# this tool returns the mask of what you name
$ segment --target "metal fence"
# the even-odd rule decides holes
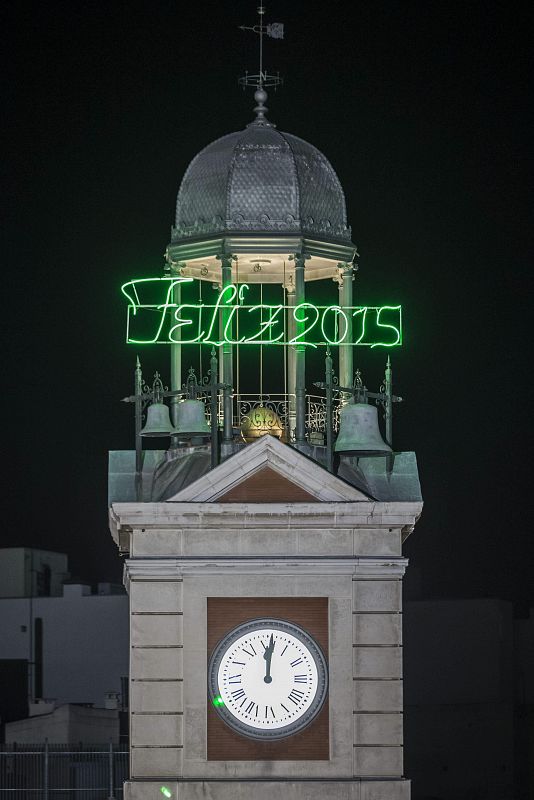
[[[285,393],[266,393],[261,395],[246,393],[234,393],[232,397],[233,407],[233,426],[237,429],[242,429],[260,409],[270,409],[275,412],[281,422],[285,437],[288,441],[294,439],[296,395]],[[324,434],[326,430],[326,397],[317,395],[306,395],[306,412],[305,423],[308,434]],[[339,415],[342,405],[341,397],[336,395],[333,399],[333,428],[337,432],[339,428]],[[201,392],[196,397],[205,403],[206,409],[205,413],[208,424],[211,424],[210,405],[210,397],[208,393]],[[223,397],[219,394],[218,403],[218,416],[219,426],[223,425]]]
[[[128,775],[128,750],[123,746],[84,745],[76,746],[44,743],[37,745],[0,745],[0,798],[15,800],[75,800],[122,800],[123,795],[122,786]]]

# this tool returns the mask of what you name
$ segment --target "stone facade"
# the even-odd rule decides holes
[[[407,800],[410,783],[403,778],[402,701],[402,577],[407,563],[401,552],[402,539],[411,531],[421,511],[421,502],[375,502],[322,469],[325,479],[318,490],[312,480],[301,483],[318,501],[307,503],[225,503],[212,501],[199,480],[166,503],[113,504],[111,511],[111,529],[115,539],[130,554],[125,565],[125,582],[130,596],[130,695],[131,779],[124,789],[127,800],[160,798],[163,784],[179,799],[271,797],[284,780],[284,796],[294,799]],[[326,761],[209,761],[206,748],[207,714],[212,713],[207,696],[207,597],[328,597],[329,609],[329,692],[330,758]],[[238,460],[265,463],[275,447],[278,472],[292,479],[308,470],[310,461],[290,447],[258,441],[211,472],[210,486],[217,495],[246,472]],[[202,488],[202,502],[195,500]]]

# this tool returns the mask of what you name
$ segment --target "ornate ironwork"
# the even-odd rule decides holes
[[[182,388],[185,392],[186,397],[193,400],[197,399],[199,387],[199,384],[193,367],[189,367],[188,374],[186,380],[182,386]]]
[[[250,393],[241,393],[232,395],[233,407],[233,427],[235,431],[241,430],[248,423],[254,424],[257,419],[256,414],[263,415],[267,409],[271,410],[279,419],[283,429],[283,438],[287,441],[294,441],[294,432],[291,428],[292,416],[294,417],[295,395],[287,393],[258,395]],[[315,443],[319,443],[319,434],[324,435],[326,431],[326,399],[318,395],[306,395],[306,405],[305,426],[308,437],[315,438]],[[333,426],[335,432],[339,429],[339,413],[342,405],[341,396],[336,386],[335,390],[336,396],[333,402]],[[196,398],[206,403],[206,417],[211,426],[211,415],[209,405],[210,396],[209,392],[199,392]],[[218,425],[222,425],[223,417],[222,397],[218,397]]]

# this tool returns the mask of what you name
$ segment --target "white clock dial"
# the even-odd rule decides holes
[[[327,671],[325,659],[320,648],[313,638],[300,627],[282,620],[261,619],[248,622],[231,631],[215,649],[209,665],[209,686],[212,703],[219,714],[235,730],[253,738],[274,739],[292,735],[307,726],[318,713],[325,699],[327,690]]]

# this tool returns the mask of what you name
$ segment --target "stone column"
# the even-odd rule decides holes
[[[347,314],[347,322],[341,314],[339,320],[339,334],[341,339],[346,332],[343,341],[352,343],[348,345],[343,344],[339,346],[339,382],[341,386],[352,386],[353,378],[353,360],[352,337],[352,315],[349,311]],[[353,291],[352,287],[353,279],[353,269],[351,264],[347,263],[338,264],[339,304],[342,308],[351,307],[353,303]],[[348,398],[345,394],[344,401]]]
[[[171,391],[181,390],[181,373],[182,369],[181,358],[181,343],[171,345],[170,359],[171,361]],[[178,404],[180,400],[179,396],[170,398],[170,411],[172,424],[176,427],[178,422]],[[181,286],[178,282],[173,288],[172,302],[179,305],[181,301]],[[172,435],[171,440],[171,447],[178,447],[178,437]],[[181,338],[181,330],[178,326],[172,335],[176,338]]]
[[[305,377],[305,345],[302,343],[298,343],[295,348],[296,380],[296,418],[295,439],[298,444],[304,444],[306,441],[306,432],[305,428],[306,416]],[[295,254],[295,305],[297,306],[305,302],[305,257],[301,254]],[[304,330],[304,323],[296,321],[296,333],[297,335]]]
[[[228,388],[223,390],[223,442],[231,442],[233,439],[233,405],[232,398],[233,388]],[[233,387],[233,352],[232,345],[225,341],[222,346],[222,359],[221,359],[223,382]],[[232,283],[232,256],[224,254],[218,257],[221,261],[221,284],[223,290]],[[221,314],[222,327],[222,331],[225,330],[231,314],[231,308],[223,306]],[[232,322],[229,327],[228,331],[231,337]]]
[[[296,418],[296,354],[294,345],[287,345],[287,379],[288,405],[288,412],[289,438],[293,438],[295,434]],[[288,282],[284,287],[286,291],[287,317],[287,339],[290,341],[296,334],[296,325],[293,310],[295,306],[295,285],[291,275]]]

